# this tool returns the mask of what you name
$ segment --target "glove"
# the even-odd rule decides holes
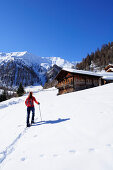
[[[40,102],[37,103],[40,105]]]

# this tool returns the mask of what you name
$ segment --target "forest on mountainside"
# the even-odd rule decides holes
[[[98,48],[96,51],[91,53],[90,56],[88,53],[87,57],[82,59],[82,62],[78,63],[77,62],[76,69],[81,70],[96,71],[100,71],[104,69],[106,65],[111,64],[113,64],[113,42],[110,43],[110,42],[107,44],[102,45],[101,49]]]

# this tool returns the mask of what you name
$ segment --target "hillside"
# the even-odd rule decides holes
[[[82,70],[98,71],[100,71],[104,69],[106,65],[107,66],[109,64],[113,64],[113,42],[107,44],[105,44],[100,48],[102,49],[97,49],[96,51],[91,53],[90,55],[88,54],[86,58],[83,58],[82,62],[78,63],[76,66],[77,69]]]
[[[89,170],[113,170],[113,163],[112,159],[113,155],[113,97],[112,93],[113,89],[113,84],[109,84],[94,88],[66,94],[65,95],[57,96],[57,90],[53,88],[46,90],[39,89],[35,87],[34,91],[34,95],[40,103],[41,113],[43,121],[40,122],[39,106],[35,104],[36,115],[35,119],[36,123],[31,127],[26,129],[26,108],[24,102],[27,96],[25,96],[18,98],[14,98],[4,102],[0,103],[0,127],[1,131],[0,136],[0,166],[1,170],[29,170],[33,169],[44,170]],[[26,91],[29,91],[28,87]]]

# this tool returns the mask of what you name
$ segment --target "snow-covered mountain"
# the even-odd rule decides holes
[[[45,68],[46,69],[47,69],[56,64],[57,65],[61,67],[68,67],[68,68],[73,66],[74,65],[70,62],[66,60],[62,59],[59,57],[40,57],[27,52],[28,51],[23,51],[25,52],[18,52],[4,53],[0,53],[0,63],[12,61],[21,61],[28,66],[32,66],[39,65]]]
[[[30,128],[26,128],[26,111],[25,100],[27,97],[27,95],[19,98],[13,98],[4,102],[0,103],[0,170],[36,170],[34,169],[42,170],[113,170],[113,101],[113,97],[112,93],[113,89],[113,83],[93,88],[71,93],[65,94],[66,95],[57,96],[57,89],[54,88],[46,90],[38,89],[38,87],[34,89],[34,95],[40,103],[40,109],[39,111],[39,106],[35,104],[35,122]],[[41,122],[40,115],[40,110],[41,110],[42,121]]]
[[[0,85],[14,86],[18,86],[18,85],[21,81],[24,85],[39,84],[44,84],[46,80],[46,73],[53,65],[57,65],[61,67],[71,68],[74,64],[67,61],[58,57],[40,57],[27,52],[27,51],[23,52],[18,52],[4,53],[0,53],[0,74],[1,72],[0,79]]]

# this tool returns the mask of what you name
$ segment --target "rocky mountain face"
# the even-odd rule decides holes
[[[46,81],[47,82],[51,82],[55,76],[58,72],[61,67],[66,67],[70,68],[74,65],[73,64],[59,57],[39,57],[25,51],[26,52],[20,52],[4,53],[0,53],[0,87],[4,86],[9,87],[18,87],[21,82],[24,86],[32,85],[36,85],[39,84],[44,85]]]
[[[56,65],[55,65],[49,69],[46,74],[46,84],[45,82],[44,88],[49,88],[55,86],[57,83],[56,79],[55,81],[54,79],[58,73],[59,73],[62,68]]]
[[[41,82],[40,78],[39,77],[34,71],[32,68],[33,67],[29,67],[20,62],[18,63],[14,61],[7,61],[9,62],[4,62],[4,64],[0,65],[0,86],[9,86],[7,87],[18,86],[21,81],[24,86],[32,85],[36,83],[36,84]]]

